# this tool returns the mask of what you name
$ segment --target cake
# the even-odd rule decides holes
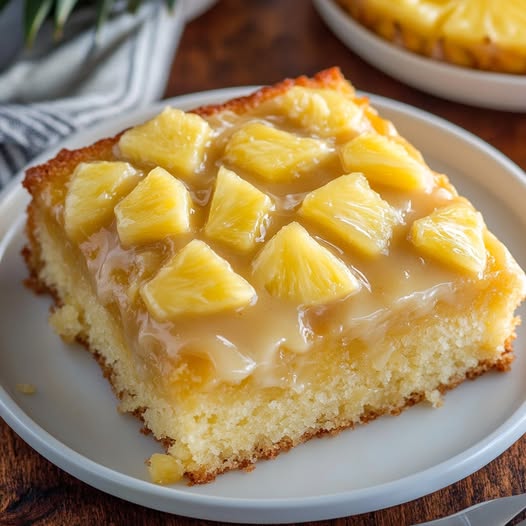
[[[207,483],[228,469],[251,469],[257,460],[271,458],[314,437],[343,430],[423,401],[438,407],[445,391],[486,371],[507,371],[513,359],[512,343],[518,319],[514,312],[526,294],[525,276],[505,246],[488,231],[482,216],[465,197],[460,197],[445,175],[434,172],[419,154],[334,67],[309,78],[287,80],[242,98],[185,112],[170,106],[149,121],[75,151],[64,150],[47,163],[28,169],[23,185],[31,193],[26,229],[28,242],[24,251],[33,290],[50,292],[55,300],[49,322],[66,342],[81,341],[95,356],[119,399],[119,410],[139,416],[147,430],[166,447],[166,454],[153,454],[148,463],[153,481],[170,484],[184,476],[191,483]]]
[[[503,73],[526,74],[526,0],[509,0],[505,2],[498,0],[401,0],[394,2],[390,0],[336,0],[356,20],[380,36],[411,51],[440,60],[446,61],[460,66]]]

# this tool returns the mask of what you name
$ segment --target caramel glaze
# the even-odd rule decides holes
[[[230,136],[248,120],[257,119],[295,134],[305,134],[279,115],[272,115],[271,100],[252,112],[240,116],[232,112],[206,117],[214,130],[215,136],[197,178],[186,183],[194,202],[191,232],[146,246],[126,248],[121,246],[114,224],[98,232],[81,245],[99,297],[122,321],[129,345],[140,358],[146,374],[170,375],[170,370],[184,362],[208,370],[211,364],[215,374],[207,375],[206,388],[222,381],[237,383],[249,377],[260,386],[306,381],[297,374],[313,346],[350,345],[356,338],[372,347],[393,324],[407,323],[409,319],[428,314],[438,302],[451,302],[466,277],[422,257],[408,240],[410,226],[415,219],[427,215],[435,208],[459,199],[442,176],[436,175],[430,189],[410,194],[380,186],[373,187],[397,212],[399,220],[387,253],[371,259],[347,247],[336,237],[319,226],[299,217],[296,212],[308,192],[345,173],[337,153],[339,142],[327,140],[331,153],[314,171],[289,183],[266,183],[252,174],[226,165],[272,198],[275,208],[255,250],[248,254],[241,254],[206,236],[203,231],[218,169],[223,163],[222,154]],[[215,251],[230,262],[234,270],[255,285],[258,297],[256,303],[238,311],[204,316],[182,316],[172,323],[155,320],[147,311],[138,293],[140,286],[151,278],[159,267],[194,238],[203,240]],[[316,240],[333,252],[351,268],[361,283],[359,291],[328,305],[309,307],[293,304],[273,297],[253,280],[251,262],[260,249],[280,228],[294,220],[302,223]],[[147,173],[153,166],[143,165],[136,167]],[[114,153],[116,159],[123,158],[116,147]],[[367,126],[372,127],[364,115]]]
[[[294,85],[335,88],[343,92],[360,107],[362,118],[356,134],[369,130],[400,139],[391,123],[380,118],[364,98],[356,97],[351,86],[343,81],[338,69],[321,72],[312,80],[302,78],[258,91],[256,95],[234,101],[227,106],[204,107],[197,111],[212,127],[214,135],[200,170],[191,182],[184,181],[193,199],[192,232],[144,246],[126,248],[120,245],[114,222],[98,231],[78,247],[71,247],[91,276],[96,293],[121,325],[131,352],[136,353],[138,373],[151,379],[168,378],[179,368],[195,367],[194,378],[202,377],[202,388],[209,388],[221,382],[236,383],[248,380],[262,386],[288,385],[309,381],[297,373],[308,360],[309,351],[319,346],[347,346],[358,340],[371,350],[389,328],[430,313],[438,302],[458,301],[457,291],[463,289],[466,281],[479,282],[484,287],[484,276],[473,279],[422,257],[409,241],[409,230],[413,221],[430,213],[433,209],[460,199],[446,177],[430,171],[432,184],[424,191],[402,192],[377,185],[371,185],[397,212],[399,219],[387,253],[374,258],[364,256],[343,244],[328,231],[297,216],[296,212],[308,192],[345,173],[338,154],[340,141],[324,138],[330,152],[315,169],[288,183],[268,183],[223,162],[224,147],[232,133],[249,120],[257,119],[298,135],[308,135],[276,110],[273,99]],[[137,291],[172,256],[194,238],[203,240],[256,288],[257,302],[238,311],[204,316],[182,316],[172,323],[155,320],[146,309]],[[294,220],[303,224],[314,238],[348,265],[360,281],[362,287],[348,297],[323,306],[307,307],[277,299],[253,282],[251,262],[265,242],[284,225]],[[240,254],[205,236],[203,230],[218,168],[223,163],[272,198],[275,208],[253,254]],[[62,152],[55,161],[55,178],[66,183],[40,186],[46,175],[47,165],[30,170],[24,184],[34,196],[37,191],[59,224],[63,223],[63,205],[68,179],[77,163],[93,160],[122,160],[116,137],[76,152]],[[486,274],[495,271],[495,259],[489,255]],[[145,174],[155,166],[134,164]],[[407,144],[410,155],[419,159],[419,153]]]

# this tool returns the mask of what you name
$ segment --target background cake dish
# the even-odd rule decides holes
[[[526,74],[526,0],[512,0],[505,2],[494,0],[439,0],[404,0],[397,2],[386,0],[337,0],[338,4],[344,8],[353,18],[380,36],[406,49],[435,59],[470,68],[503,73]]]
[[[288,81],[222,105],[203,107],[188,113],[168,107],[160,115],[117,136],[76,151],[62,151],[55,159],[28,171],[24,184],[33,197],[28,209],[26,258],[35,287],[51,290],[57,302],[50,322],[66,340],[82,340],[97,357],[120,400],[120,409],[136,414],[167,449],[167,455],[154,455],[149,463],[153,479],[168,483],[185,474],[194,483],[207,482],[226,470],[251,467],[259,458],[269,458],[312,437],[342,430],[425,399],[439,406],[441,392],[490,369],[507,370],[511,362],[516,308],[525,294],[525,276],[504,246],[488,231],[480,213],[455,190],[445,175],[432,172],[420,154],[333,69],[314,76]]]

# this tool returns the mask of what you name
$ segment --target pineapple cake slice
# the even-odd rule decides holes
[[[255,174],[268,182],[289,182],[299,178],[303,174],[316,168],[334,150],[327,144],[317,139],[301,137],[260,122],[250,122],[233,134],[225,149],[225,160],[234,166]]]
[[[414,222],[411,229],[411,241],[420,251],[448,265],[472,274],[481,274],[486,267],[487,259],[487,252],[484,242],[484,231],[485,227],[483,219],[480,213],[475,211],[467,202],[461,201],[445,207],[437,209],[428,216],[419,219]]]
[[[370,128],[370,124],[364,117],[362,108],[353,102],[349,94],[325,89],[318,89],[295,86],[289,90],[283,95],[275,99],[275,104],[284,111],[288,118],[302,128],[320,137],[335,137],[339,140],[349,139]]]
[[[193,179],[201,169],[205,158],[206,147],[211,137],[212,131],[208,123],[202,117],[173,108],[167,107],[162,113],[144,124],[136,126],[124,132],[119,141],[119,149],[123,156],[132,162],[158,165],[178,177],[185,179]]]
[[[33,285],[50,291],[56,303],[51,325],[65,340],[81,340],[94,354],[119,397],[119,410],[141,417],[145,428],[163,445],[166,455],[153,455],[147,465],[154,482],[171,485],[182,477],[194,484],[208,483],[225,471],[251,468],[259,459],[270,458],[315,436],[331,434],[426,400],[437,406],[444,391],[487,371],[508,369],[513,359],[512,343],[518,319],[515,311],[526,296],[526,277],[505,246],[489,232],[479,213],[458,194],[446,175],[434,172],[415,149],[342,76],[336,68],[310,78],[302,77],[258,90],[254,94],[187,113],[168,109],[147,123],[73,152],[64,150],[53,160],[29,170],[23,185],[31,192],[26,228],[28,245],[23,251]],[[137,468],[146,470],[145,459],[137,457]]]
[[[122,244],[128,246],[147,243],[162,240],[167,237],[190,231],[191,197],[184,184],[162,168],[158,167],[152,170],[115,208],[115,213],[117,221],[117,230]]]
[[[299,210],[299,214],[325,227],[352,247],[369,256],[375,256],[381,254],[386,254],[394,227],[399,221],[397,212],[374,191],[370,187],[368,182],[364,175],[359,173],[354,173],[342,176],[311,192],[306,196]]]
[[[363,172],[369,181],[374,184],[380,184],[407,191],[414,190],[427,190],[432,184],[432,176],[427,166],[410,155],[402,144],[382,135],[370,133],[365,133],[352,140],[342,147],[341,154],[344,168],[349,171]]]
[[[236,274],[228,262],[217,254],[205,243],[199,240],[193,240],[183,248],[163,266],[155,276],[141,288],[140,293],[149,311],[156,319],[161,321],[174,319],[181,315],[196,314],[202,315],[237,309],[248,306],[256,300],[256,293],[253,287],[240,275]]]
[[[253,271],[255,279],[264,285],[265,289],[272,295],[287,300],[294,301],[307,306],[326,303],[343,298],[357,291],[360,286],[357,279],[349,268],[338,258],[312,238],[306,229],[297,222],[293,222],[281,228],[262,250],[253,262]]]
[[[253,249],[257,243],[264,240],[270,211],[274,208],[272,201],[268,196],[230,170],[221,166],[218,172],[215,189],[210,208],[209,216],[205,228],[205,232],[208,237],[222,242],[241,252],[247,252]]]
[[[100,161],[102,162],[80,163],[75,169],[66,195],[64,207],[64,219],[65,231],[70,239],[77,242],[82,241],[101,228],[111,222],[114,215],[114,208],[118,201],[132,189],[138,182],[141,174],[130,164],[122,162],[114,162]]]

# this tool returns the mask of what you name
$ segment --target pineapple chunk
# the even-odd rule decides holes
[[[303,138],[258,122],[250,122],[233,134],[226,147],[225,154],[226,161],[242,169],[253,173],[270,182],[289,182],[299,177],[300,173],[313,169],[331,153],[331,149],[328,145],[321,141],[309,138]]]
[[[184,184],[162,168],[158,167],[152,170],[115,208],[115,213],[117,220],[117,229],[121,243],[125,246],[148,243],[164,239],[166,237],[190,231],[190,220],[191,198],[189,193]]]
[[[69,186],[65,200],[64,213],[64,222],[66,233],[72,241],[81,242],[98,230],[109,223],[113,218],[115,205],[123,196],[130,192],[137,183],[141,175],[130,164],[123,162],[104,162],[80,163],[76,168]]]
[[[256,242],[264,240],[266,224],[268,220],[268,215],[273,206],[271,199],[265,194],[246,181],[242,179],[233,172],[221,166],[217,178],[215,191],[212,199],[208,221],[205,228],[205,234],[243,252],[247,252],[254,248]]]
[[[163,112],[148,122],[130,129],[123,134],[119,141],[119,147],[122,155],[134,162],[155,164],[164,168],[173,174],[182,178],[191,179],[200,168],[204,160],[206,147],[211,135],[212,131],[208,123],[198,115],[184,112],[174,108],[167,107]]]
[[[484,242],[484,232],[485,226],[481,214],[464,202],[460,202],[436,210],[429,215],[415,221],[412,226],[411,233],[412,243],[422,252],[448,265],[465,271],[471,274],[481,274],[486,267],[487,253]]]
[[[151,479],[154,483],[164,485],[176,483],[184,477],[184,470],[178,460],[174,457],[170,455],[155,453],[150,458],[148,462],[148,469]]]
[[[385,185],[396,189],[408,191],[429,189],[433,181],[431,172],[425,164],[415,159],[403,145],[379,134],[366,133],[357,137],[342,147],[341,154],[344,168],[349,171],[363,172],[370,182]]]
[[[489,42],[517,51],[521,54],[524,47],[524,33],[520,30],[526,23],[526,13],[524,0],[509,0],[505,2],[493,1],[486,2],[482,8],[480,0],[462,0],[456,2],[443,22],[442,31],[447,42],[451,42],[468,45],[475,40],[481,44]]]
[[[229,263],[218,255],[205,243],[199,240],[193,240],[182,249],[167,263],[162,267],[153,279],[141,287],[140,293],[149,311],[157,320],[162,321],[170,320],[185,314],[211,314],[245,307],[252,303],[256,300],[256,293],[252,286],[243,278],[234,272]]]
[[[315,241],[304,228],[295,221],[282,228],[267,244],[253,262],[253,272],[255,277],[266,289],[271,295],[296,302],[305,305],[311,305],[327,303],[345,297],[359,289],[359,282],[348,267],[328,250]]]
[[[315,89],[296,86],[288,90],[284,95],[275,98],[275,104],[286,113],[287,117],[295,123],[308,131],[321,137],[351,138],[370,127],[364,118],[362,109],[351,100],[344,93],[326,89]]]
[[[396,211],[374,191],[370,187],[367,180],[362,174],[355,173],[342,176],[313,191],[306,196],[300,209],[299,214],[323,226],[338,236],[353,247],[368,255],[373,256],[387,252],[388,246],[394,227],[398,221]]]

